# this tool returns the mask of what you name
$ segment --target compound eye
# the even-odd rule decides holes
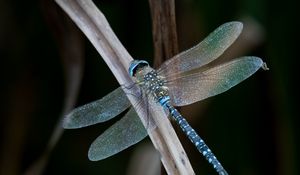
[[[131,76],[135,76],[138,70],[143,68],[144,67],[149,66],[148,62],[143,60],[133,60],[130,65],[129,69],[129,73]]]

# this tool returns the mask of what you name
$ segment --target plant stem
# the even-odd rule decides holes
[[[91,0],[55,0],[71,18],[87,37],[102,57],[120,84],[125,85],[133,84],[132,80],[127,72],[130,63],[133,59],[120,42],[113,32],[104,16]],[[161,153],[161,160],[168,174],[178,175],[179,174],[195,174],[181,145],[167,117],[162,108],[161,111],[154,111],[151,115],[157,127],[152,130],[148,130],[148,133],[155,147]],[[136,110],[138,113],[146,128],[148,123],[145,119],[148,115],[142,110]],[[128,97],[132,104],[138,104],[137,100],[130,95]],[[134,91],[130,93],[137,94]]]

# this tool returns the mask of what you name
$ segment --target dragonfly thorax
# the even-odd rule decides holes
[[[151,93],[155,100],[163,105],[167,101],[165,100],[169,100],[169,94],[168,89],[165,85],[165,81],[163,77],[159,76],[156,71],[152,69],[151,71],[144,75],[144,80],[142,86],[147,92],[147,93]]]
[[[157,72],[147,64],[145,64],[145,61],[135,60],[132,64],[130,69],[129,70],[129,71],[136,82],[147,94],[151,94],[155,101],[159,102],[160,104],[164,106],[166,102],[170,101],[168,89],[165,85],[165,79],[161,76],[159,76]]]

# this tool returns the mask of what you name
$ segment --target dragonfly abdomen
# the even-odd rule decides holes
[[[170,103],[168,103],[164,106],[167,107],[172,116],[183,131],[190,140],[196,147],[198,150],[207,160],[220,175],[226,175],[228,174],[221,164],[209,148],[201,138],[183,117],[177,110],[177,109],[173,107]]]

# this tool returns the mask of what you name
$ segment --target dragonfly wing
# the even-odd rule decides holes
[[[101,160],[111,156],[135,144],[143,139],[147,136],[147,132],[144,127],[137,114],[132,107],[127,114],[120,120],[110,127],[91,144],[88,154],[89,160],[96,161]]]
[[[118,88],[101,99],[98,100],[87,104],[80,107],[76,108],[67,115],[64,119],[63,123],[63,127],[67,129],[78,128],[79,128],[95,124],[97,123],[106,121],[116,116],[125,110],[131,105],[126,95],[121,87]]]
[[[163,63],[158,70],[160,73],[166,77],[171,74],[184,72],[200,67],[209,63],[220,56],[236,39],[241,33],[243,27],[242,23],[238,22],[229,22],[222,25],[215,30],[207,37],[201,42],[197,45],[177,55]]]
[[[167,83],[172,101],[175,106],[184,106],[224,92],[236,85],[250,76],[263,66],[263,63],[261,59],[257,57],[250,57],[242,57],[206,70],[201,71],[188,74],[183,74],[178,76],[172,80],[167,79]]]

